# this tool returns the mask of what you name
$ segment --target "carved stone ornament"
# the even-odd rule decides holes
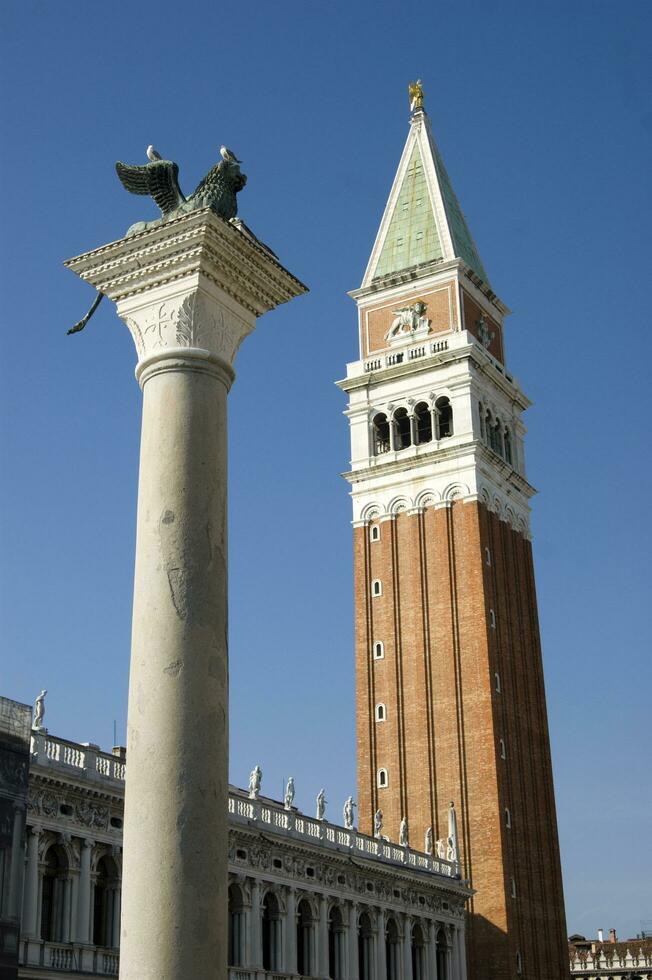
[[[477,325],[478,337],[485,348],[489,348],[495,336],[495,332],[491,331],[483,312],[476,324]]]
[[[180,351],[187,349],[205,350],[231,365],[241,343],[253,328],[253,324],[240,317],[224,306],[219,305],[208,297],[196,291],[185,296],[171,298],[133,312],[123,317],[132,335],[140,361],[169,350]]]
[[[425,314],[427,306],[424,302],[418,301],[413,304],[394,311],[395,317],[385,337],[390,344],[401,341],[417,339],[428,334],[431,322]]]

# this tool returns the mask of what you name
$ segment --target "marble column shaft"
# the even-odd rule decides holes
[[[111,299],[131,333],[139,357],[136,373],[143,395],[128,723],[124,832],[120,980],[226,980],[228,937],[227,857],[228,721],[227,551],[227,394],[234,377],[232,363],[242,339],[253,330],[258,315],[305,291],[305,287],[244,233],[204,208],[70,260],[67,265]]]

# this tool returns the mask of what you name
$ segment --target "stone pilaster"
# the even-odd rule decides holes
[[[226,977],[228,940],[227,856],[228,716],[227,590],[227,395],[234,378],[233,362],[240,343],[255,327],[256,317],[306,290],[263,247],[206,208],[75,258],[66,264],[111,299],[131,333],[139,357],[135,373],[143,392],[143,404],[128,724],[120,974],[121,980],[186,980],[189,976],[222,980]]]

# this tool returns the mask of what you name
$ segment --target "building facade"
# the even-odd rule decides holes
[[[316,818],[268,798],[231,788],[229,795],[229,950],[230,980],[305,977],[339,980],[466,980],[465,947],[465,906],[471,891],[461,879],[459,864]],[[123,749],[109,755],[93,745],[77,744],[37,730],[31,737],[26,847],[21,858],[23,906],[19,948],[19,977],[34,980],[58,976],[117,975],[119,959],[120,899],[125,762]]]
[[[652,939],[645,935],[632,939],[618,941],[615,929],[611,929],[609,941],[604,941],[601,930],[598,931],[598,940],[591,940],[579,935],[569,936],[569,949],[571,977],[580,980],[652,980]]]
[[[462,873],[474,889],[468,925],[469,970],[471,978],[556,980],[569,974],[564,908],[529,522],[529,501],[534,492],[525,474],[523,413],[530,403],[505,363],[504,322],[508,309],[492,289],[432,135],[428,118],[417,98],[405,147],[361,287],[352,293],[359,313],[359,356],[339,385],[348,395],[351,450],[350,484],[353,504],[359,813],[361,829],[369,833],[378,809],[393,840],[404,818],[417,838],[444,839],[449,800],[459,802]]]

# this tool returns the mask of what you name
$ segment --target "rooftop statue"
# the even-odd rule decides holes
[[[211,169],[187,199],[181,191],[178,180],[179,167],[175,162],[163,158],[151,144],[146,151],[149,162],[143,165],[130,165],[117,161],[116,171],[123,186],[131,193],[151,196],[162,211],[162,217],[158,221],[201,208],[209,207],[222,218],[229,220],[237,216],[237,193],[244,188],[248,178],[240,171],[240,161],[232,151],[223,146],[219,149],[223,159]],[[153,222],[138,222],[128,230],[127,235],[146,230]]]
[[[123,185],[130,193],[151,196],[161,210],[161,217],[150,221],[140,221],[129,227],[126,236],[132,235],[163,223],[170,219],[199,209],[210,208],[222,218],[230,222],[243,234],[275,258],[271,249],[257,239],[251,230],[237,216],[237,194],[246,186],[247,178],[240,170],[240,161],[232,151],[224,146],[220,147],[221,161],[211,168],[192,194],[186,199],[180,188],[178,180],[178,165],[173,161],[164,159],[151,143],[145,151],[149,162],[143,165],[129,165],[119,161],[115,165],[118,176]],[[95,312],[104,296],[100,291],[85,316],[66,332],[70,334],[78,333],[84,328]]]
[[[423,109],[424,103],[424,94],[421,80],[417,78],[417,82],[409,82],[409,89],[410,109],[412,112],[418,109]]]

